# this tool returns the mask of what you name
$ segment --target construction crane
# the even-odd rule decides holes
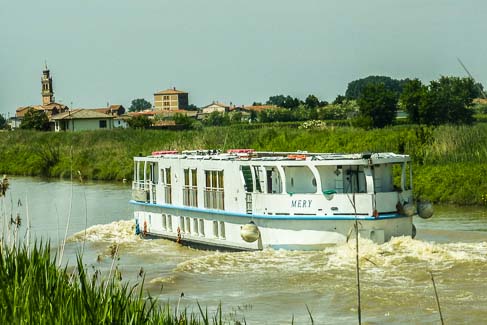
[[[457,59],[459,63],[466,72],[471,79],[475,82],[475,79],[463,63],[459,57],[457,57]],[[479,91],[482,97],[482,98],[487,99],[487,97],[481,86],[480,87],[479,83],[475,83],[475,84]]]

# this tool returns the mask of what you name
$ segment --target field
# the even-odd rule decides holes
[[[487,194],[487,145],[487,124],[481,123],[474,126],[446,126],[434,127],[401,125],[389,128],[366,131],[362,129],[349,127],[337,127],[319,123],[308,125],[305,129],[294,123],[238,125],[184,131],[138,130],[120,130],[65,133],[48,133],[29,131],[3,132],[0,141],[0,173],[20,175],[69,178],[71,174],[76,178],[119,181],[132,179],[133,156],[149,154],[156,150],[216,149],[243,148],[253,148],[257,150],[278,151],[306,150],[312,152],[376,152],[383,151],[410,154],[414,163],[414,182],[416,196],[436,202],[469,205],[484,205]]]

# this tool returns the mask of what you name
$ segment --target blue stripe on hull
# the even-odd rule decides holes
[[[407,218],[407,216],[396,213],[379,214],[377,218],[372,216],[354,215],[332,215],[330,216],[326,215],[322,216],[314,215],[301,215],[297,216],[293,215],[273,215],[249,214],[219,210],[182,206],[177,206],[169,204],[158,204],[141,202],[130,200],[129,202],[135,205],[160,208],[195,212],[229,216],[245,218],[249,218],[271,220],[356,220],[354,219],[372,221],[388,219]]]

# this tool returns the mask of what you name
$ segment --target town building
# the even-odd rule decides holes
[[[51,117],[51,119],[54,123],[56,132],[65,131],[79,131],[103,129],[113,129],[113,123],[114,115],[109,115],[99,112],[94,109],[76,109],[61,113]]]
[[[231,105],[227,105],[223,103],[215,102],[214,100],[214,102],[202,108],[202,113],[205,114],[209,114],[213,112],[218,112],[222,113],[230,111],[232,107]]]
[[[174,86],[174,88],[161,91],[154,94],[154,111],[165,111],[184,110],[188,109],[189,102],[188,97],[188,93],[180,90],[177,90]]]
[[[54,92],[53,85],[53,80],[49,70],[46,63],[41,79],[41,87],[42,105],[33,105],[21,107],[17,108],[14,120],[15,121],[14,125],[16,126],[20,125],[23,118],[26,112],[30,109],[37,111],[42,111],[50,118],[55,115],[69,110],[68,106],[55,102]],[[54,124],[52,124],[52,129],[54,129]]]

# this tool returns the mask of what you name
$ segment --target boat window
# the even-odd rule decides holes
[[[244,182],[244,187],[246,192],[253,192],[253,182],[252,173],[250,167],[251,166],[241,166],[241,172]]]
[[[184,217],[180,216],[180,231],[184,233],[185,231],[185,226]]]
[[[187,206],[191,206],[196,207],[198,206],[198,202],[197,197],[198,197],[197,184],[197,169],[184,169],[184,175],[183,198],[183,204]]]
[[[316,166],[319,174],[319,178],[321,182],[321,187],[323,192],[329,191],[331,190],[340,193],[342,192],[343,184],[341,177],[341,168],[338,168],[338,166],[328,165],[322,165],[320,166]],[[337,179],[340,179],[339,187],[337,187]]]
[[[261,187],[260,172],[260,168],[257,166],[253,166],[254,170],[254,172],[256,183],[256,191],[261,193],[262,191]]]
[[[220,238],[225,239],[226,236],[225,231],[225,224],[222,220],[220,223]]]
[[[306,166],[283,166],[286,182],[286,189],[288,193],[316,193],[317,189],[316,184],[316,180],[311,170]]]
[[[224,210],[224,176],[223,171],[210,170],[206,170],[205,172],[206,186],[204,192],[204,204],[205,208],[216,209]]]
[[[204,221],[204,219],[199,219],[199,233],[201,236],[205,236]]]
[[[150,175],[150,181],[155,184],[159,183],[158,182],[158,170],[157,163],[150,163],[149,169]]]
[[[393,173],[392,169],[393,169],[391,164],[383,164],[379,165],[374,165],[374,184],[376,193],[383,192],[389,192],[393,191]],[[400,185],[400,179],[399,181],[399,187]]]
[[[366,191],[365,172],[364,174],[363,166],[343,166],[343,193],[365,193]]]
[[[213,236],[216,238],[220,237],[219,236],[218,225],[218,221],[213,221]]]
[[[275,194],[282,193],[282,182],[280,174],[278,170],[274,167],[266,167],[266,175],[267,193],[271,194]]]
[[[191,226],[190,217],[186,217],[185,228],[187,233],[191,233]]]
[[[164,187],[164,197],[165,203],[171,203],[172,201],[172,195],[171,190],[172,192],[171,185],[171,169],[169,168],[164,168],[166,169],[161,169],[161,182]]]
[[[171,232],[172,232],[172,215],[167,215],[167,230]]]

